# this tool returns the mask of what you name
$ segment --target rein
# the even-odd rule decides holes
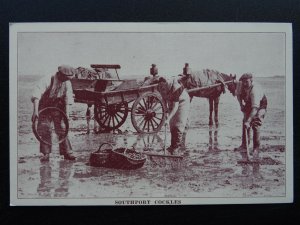
[[[234,83],[234,79],[231,79],[227,81],[226,82],[223,76],[226,75],[222,73],[218,73],[217,75],[222,85],[223,85],[229,90],[228,84],[230,83]]]

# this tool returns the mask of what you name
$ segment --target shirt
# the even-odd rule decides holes
[[[170,78],[172,79],[168,79],[166,83],[161,83],[158,85],[158,89],[162,97],[165,101],[167,104],[169,111],[173,108],[174,102],[180,102],[181,98],[182,97],[187,98],[189,98],[185,96],[189,96],[186,91],[185,91],[183,86],[179,83],[177,78],[175,77]],[[182,94],[184,91],[187,95],[182,96]]]
[[[70,81],[68,80],[64,82],[61,82],[56,79],[55,76],[47,76],[39,80],[34,89],[32,93],[31,101],[33,102],[36,98],[40,100],[43,94],[50,88],[51,88],[50,95],[49,93],[49,98],[64,98],[66,104],[72,104],[74,103],[72,86]],[[53,77],[53,81],[52,88],[51,87],[51,81],[52,77]]]
[[[255,107],[259,108],[260,107],[260,103],[263,98],[265,95],[260,85],[257,84],[253,82],[251,87],[247,90],[243,90],[242,94],[241,95],[241,99],[244,100],[245,104],[249,106],[251,106],[251,108]]]

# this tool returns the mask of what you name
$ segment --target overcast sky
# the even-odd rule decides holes
[[[95,33],[64,33],[18,33],[18,75],[47,75],[55,73],[59,64],[68,64],[75,67],[83,66],[88,67],[92,64],[121,64],[120,76],[124,78],[128,75],[139,75],[144,76],[149,74],[149,68],[152,63],[157,63],[160,75],[177,75],[181,73],[185,62],[189,62],[192,70],[200,70],[204,68],[209,68],[219,70],[220,72],[237,74],[239,77],[242,73],[251,72],[258,76],[262,76],[285,75],[285,38],[284,33],[103,33],[99,32]]]

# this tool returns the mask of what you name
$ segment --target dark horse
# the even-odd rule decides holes
[[[215,70],[205,69],[201,71],[196,71],[189,75],[181,75],[180,81],[184,87],[188,89],[192,101],[192,97],[203,97],[208,98],[209,102],[209,126],[213,125],[212,114],[214,110],[214,121],[216,126],[218,126],[218,108],[220,96],[223,93],[225,93],[225,87],[227,87],[230,92],[234,97],[236,88],[235,80],[236,76],[228,75]],[[213,85],[219,83],[222,85],[216,87],[205,89],[206,90],[193,91],[189,90],[191,89],[208,86]],[[233,82],[227,82],[231,80]]]

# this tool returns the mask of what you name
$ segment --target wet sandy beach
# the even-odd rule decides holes
[[[31,80],[18,80],[18,148],[16,152],[17,162],[17,172],[18,198],[23,199],[56,198],[79,199],[88,199],[138,197],[156,198],[161,197],[184,197],[188,198],[201,197],[235,198],[280,197],[285,196],[286,182],[285,116],[285,101],[284,78],[259,78],[258,82],[265,88],[269,103],[267,115],[261,133],[261,142],[262,146],[259,163],[249,164],[243,163],[244,153],[234,151],[241,143],[241,125],[242,117],[237,100],[228,92],[220,98],[219,117],[220,124],[218,129],[208,127],[208,100],[198,98],[193,99],[190,117],[190,127],[185,141],[186,147],[183,160],[179,162],[171,159],[163,159],[159,157],[150,160],[149,156],[143,167],[137,170],[128,171],[88,166],[90,153],[97,150],[100,145],[105,142],[112,143],[115,147],[134,146],[139,151],[145,151],[163,154],[164,138],[163,130],[157,134],[145,135],[138,135],[132,126],[129,115],[126,122],[120,129],[119,134],[106,133],[102,134],[86,133],[86,122],[84,117],[86,108],[84,104],[75,103],[72,109],[69,137],[73,147],[74,153],[77,157],[76,162],[65,161],[58,155],[58,146],[53,146],[50,163],[41,163],[39,159],[39,144],[32,133],[31,128],[31,121],[32,105],[30,101]],[[170,143],[170,135],[168,131],[167,140],[167,147]]]

